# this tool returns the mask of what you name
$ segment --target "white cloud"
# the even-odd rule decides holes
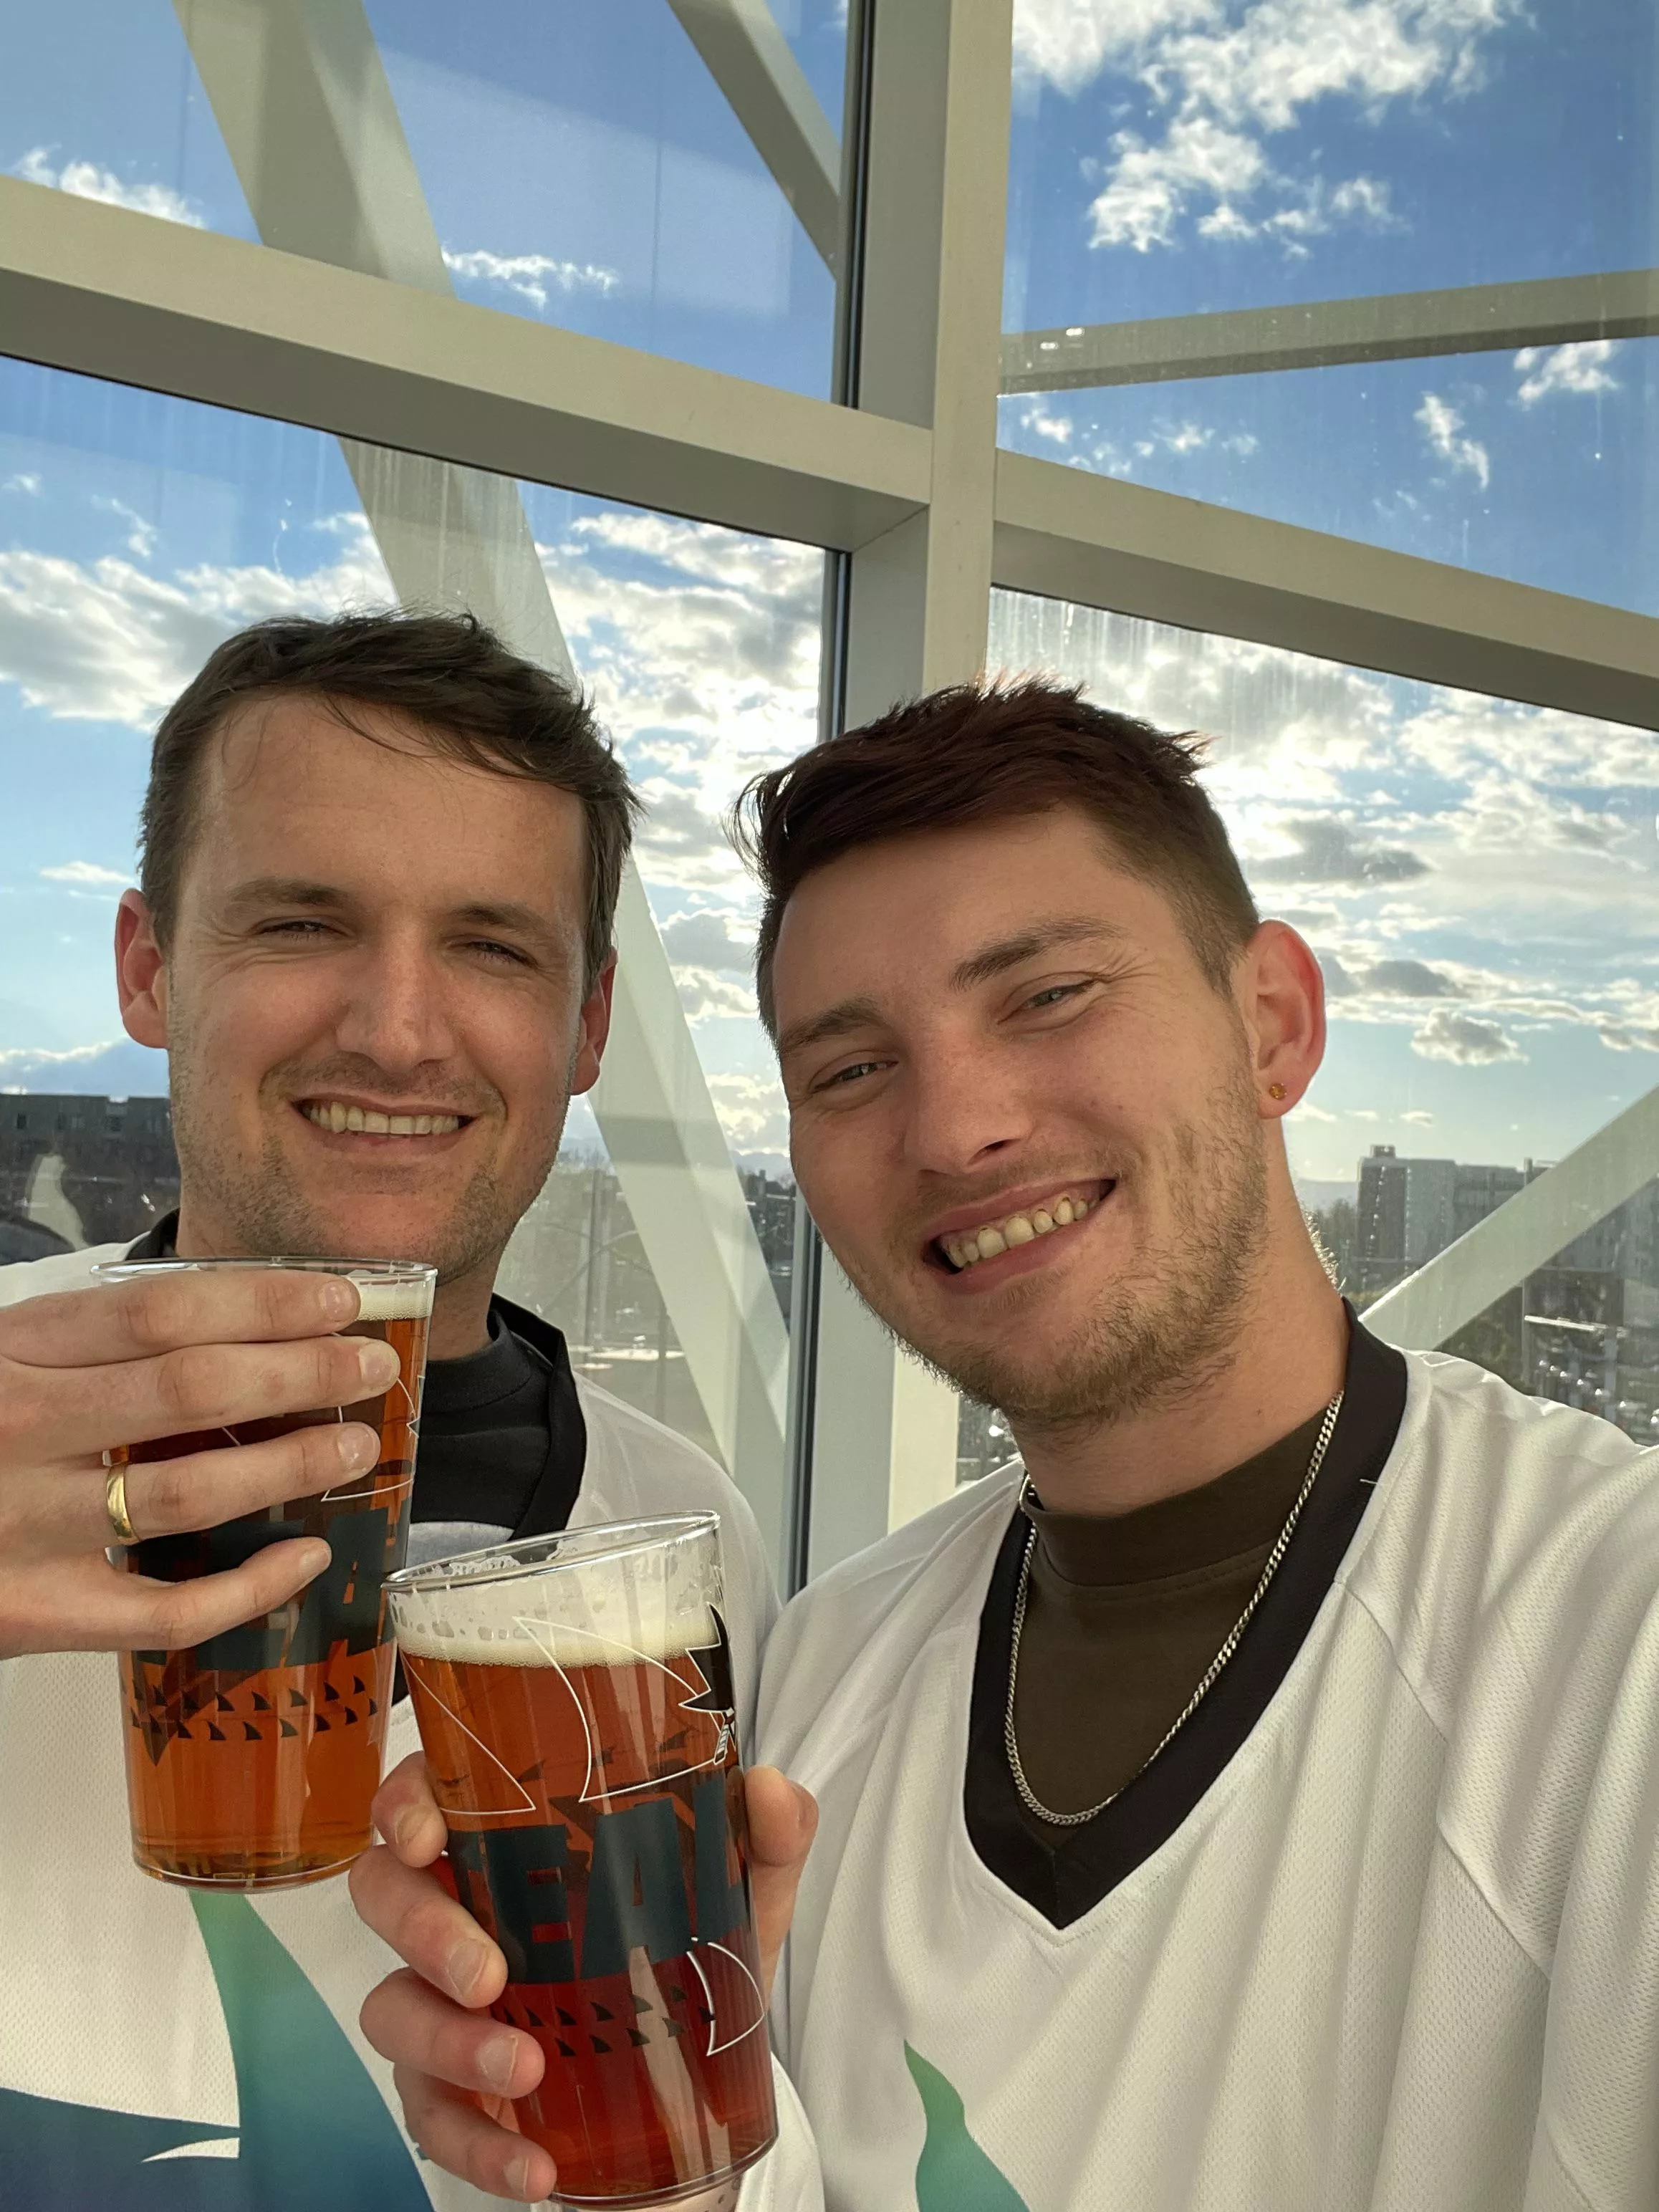
[[[53,167],[48,147],[38,146],[29,150],[14,165],[13,173],[24,180],[191,227],[204,228],[206,218],[192,201],[172,188],[159,183],[128,184],[112,172],[87,161],[72,160]]]
[[[1603,339],[1563,343],[1552,349],[1524,348],[1515,355],[1513,368],[1524,378],[1516,394],[1520,405],[1529,408],[1546,398],[1557,393],[1591,394],[1614,392],[1623,388],[1607,366],[1620,351],[1620,341]]]
[[[157,526],[140,515],[131,507],[118,498],[95,495],[92,503],[96,508],[116,515],[130,526],[125,544],[137,558],[148,560],[154,552],[159,534]]]
[[[302,577],[292,577],[266,567],[203,566],[164,578],[149,574],[117,556],[87,563],[24,549],[0,552],[0,678],[17,684],[28,703],[64,719],[109,720],[147,730],[224,635],[264,616],[284,612],[329,613],[348,605],[385,604],[395,596],[366,525],[359,516],[343,539],[338,558]]]
[[[595,292],[605,295],[617,289],[621,280],[617,271],[605,267],[538,254],[503,256],[483,248],[460,252],[443,250],[444,263],[453,275],[465,281],[505,288],[542,311],[546,308],[552,292],[568,296],[576,292]]]
[[[1091,213],[1097,246],[1127,246],[1143,252],[1176,244],[1184,219],[1210,240],[1275,239],[1295,255],[1307,236],[1340,226],[1395,227],[1386,185],[1365,174],[1328,182],[1313,150],[1298,175],[1270,158],[1265,141],[1297,129],[1317,104],[1342,99],[1373,121],[1390,102],[1466,94],[1481,82],[1487,44],[1502,27],[1528,21],[1525,0],[1018,0],[1014,41],[1017,84],[1074,96],[1107,71],[1138,87],[1151,118],[1168,118],[1161,136],[1142,125],[1115,131]]]
[[[1482,1065],[1501,1060],[1519,1060],[1526,1057],[1498,1024],[1442,1007],[1436,1009],[1424,1026],[1413,1035],[1412,1049],[1422,1056],[1466,1065]]]
[[[92,862],[76,860],[58,866],[43,867],[38,871],[40,876],[47,880],[82,887],[125,887],[134,881],[131,872],[110,869]]]
[[[1485,445],[1462,434],[1464,425],[1463,416],[1439,395],[1426,392],[1414,416],[1434,453],[1454,470],[1474,474],[1483,491],[1490,483],[1490,459]]]
[[[1198,114],[1175,122],[1162,143],[1150,144],[1133,131],[1121,132],[1112,141],[1114,158],[1110,181],[1091,206],[1092,246],[1127,246],[1142,253],[1172,242],[1180,220],[1195,198],[1206,198],[1229,210],[1234,200],[1252,195],[1270,173],[1266,156],[1254,139],[1221,126],[1211,116]]]
[[[1397,1117],[1403,1122],[1417,1126],[1427,1126],[1432,1124],[1435,1117],[1431,1112],[1425,1109],[1405,1109]]]
[[[1013,53],[1017,77],[1047,82],[1063,94],[1075,94],[1094,80],[1108,61],[1133,52],[1148,39],[1185,25],[1220,21],[1224,12],[1218,0],[1018,0],[1014,10]]]
[[[715,1109],[733,1152],[742,1154],[766,1153],[787,1154],[788,1146],[788,1115],[784,1094],[775,1075],[762,1076],[716,1073],[707,1079]]]
[[[748,976],[753,969],[754,931],[743,917],[722,910],[705,909],[678,915],[660,925],[660,934],[672,963]]]
[[[27,495],[39,495],[42,488],[42,477],[36,472],[20,472],[6,479],[0,486],[0,491],[20,493]]]

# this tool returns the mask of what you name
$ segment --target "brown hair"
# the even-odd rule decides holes
[[[514,654],[489,629],[470,614],[385,611],[347,614],[328,620],[283,617],[258,623],[224,641],[165,715],[156,732],[141,823],[140,885],[164,950],[176,921],[183,873],[198,829],[198,766],[205,748],[234,713],[253,699],[310,694],[355,729],[348,708],[368,704],[408,716],[438,751],[482,767],[568,790],[582,803],[586,828],[585,988],[591,988],[611,950],[616,903],[640,803],[586,700],[548,672]]]
[[[1199,963],[1215,988],[1226,988],[1235,957],[1259,926],[1259,916],[1220,819],[1196,778],[1202,742],[1191,733],[1177,736],[1085,702],[1079,688],[1033,679],[951,688],[896,707],[879,720],[825,741],[785,766],[753,778],[739,796],[732,816],[733,838],[760,878],[765,898],[755,959],[761,1018],[776,1037],[771,969],[784,908],[804,878],[846,853],[886,838],[1074,806],[1100,823],[1121,865],[1166,893],[1178,911]]]

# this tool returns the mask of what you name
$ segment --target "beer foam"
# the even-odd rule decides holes
[[[432,1285],[429,1279],[386,1279],[350,1274],[360,1297],[360,1321],[385,1321],[423,1318],[431,1313]]]
[[[400,1588],[392,1593],[397,1641],[408,1656],[459,1664],[525,1668],[669,1662],[719,1641],[707,1574],[686,1572],[683,1564],[661,1553],[636,1552],[540,1573],[501,1573],[500,1579],[456,1579],[433,1589]],[[481,1552],[466,1561],[474,1576],[489,1577],[493,1555]],[[493,1557],[500,1571],[510,1569],[511,1553]]]

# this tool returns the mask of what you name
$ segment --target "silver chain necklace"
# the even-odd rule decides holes
[[[1304,1480],[1250,1597],[1182,1711],[1130,1780],[1133,1780],[1153,1763],[1193,1715],[1230,1661],[1280,1564],[1319,1472],[1340,1414],[1344,1395],[1340,1391],[1328,1406]],[[1014,1606],[1004,1740],[1011,1773],[1021,1801],[1029,1811],[1048,1824],[1063,1827],[1079,1826],[1091,1820],[1115,1800],[1127,1783],[1087,1809],[1072,1813],[1054,1812],[1038,1799],[1028,1783],[1018,1750],[1015,1719],[1018,1661],[1027,1602],[1030,1564],[1038,1531],[1032,1523],[1025,1540]],[[1018,1499],[1022,1505],[1032,1489],[1028,1475],[1023,1482]]]

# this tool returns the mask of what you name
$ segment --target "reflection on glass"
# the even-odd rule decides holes
[[[474,0],[464,11],[421,0],[337,0],[319,39],[303,11],[134,6],[127,0],[62,0],[52,8],[8,10],[7,69],[0,83],[0,170],[63,190],[358,266],[380,254],[380,272],[516,314],[803,392],[827,396],[831,370],[835,286],[829,268],[712,70],[662,0],[611,0],[603,8],[540,9],[520,0]],[[846,44],[844,12],[831,0],[781,0],[774,56],[807,124],[799,159],[836,172]]]
[[[9,925],[0,935],[0,1262],[135,1237],[178,1202],[163,1059],[120,1035],[108,951],[115,902],[133,873],[135,831],[154,721],[220,637],[261,616],[387,602],[392,580],[338,446],[314,433],[0,361],[0,889]],[[816,732],[821,554],[525,485],[525,556],[549,587],[574,661],[648,805],[637,858],[711,1100],[710,1142],[730,1148],[736,1190],[787,1324],[794,1212],[781,1097],[751,994],[754,890],[725,837],[720,814],[744,775],[800,750]],[[506,1287],[566,1330],[578,1365],[617,1394],[713,1449],[709,1424],[676,1328],[672,1291],[660,1291],[592,1111],[574,1103],[560,1162],[514,1246]],[[404,502],[400,561],[418,540]]]
[[[1330,1024],[1327,1059],[1310,1096],[1285,1122],[1292,1175],[1343,1285],[1361,1311],[1438,1255],[1659,1084],[1659,740],[1653,733],[1379,676],[1344,665],[1054,602],[1000,592],[994,604],[991,664],[1079,681],[1100,703],[1209,738],[1207,777],[1261,908],[1300,929],[1321,958]],[[1599,1223],[1560,1212],[1559,1247],[1455,1334],[1448,1345],[1528,1389],[1591,1407],[1644,1438],[1659,1430],[1659,1185],[1651,1181]],[[961,1432],[963,1472],[980,1472],[1008,1449],[981,1409],[966,1409]]]

